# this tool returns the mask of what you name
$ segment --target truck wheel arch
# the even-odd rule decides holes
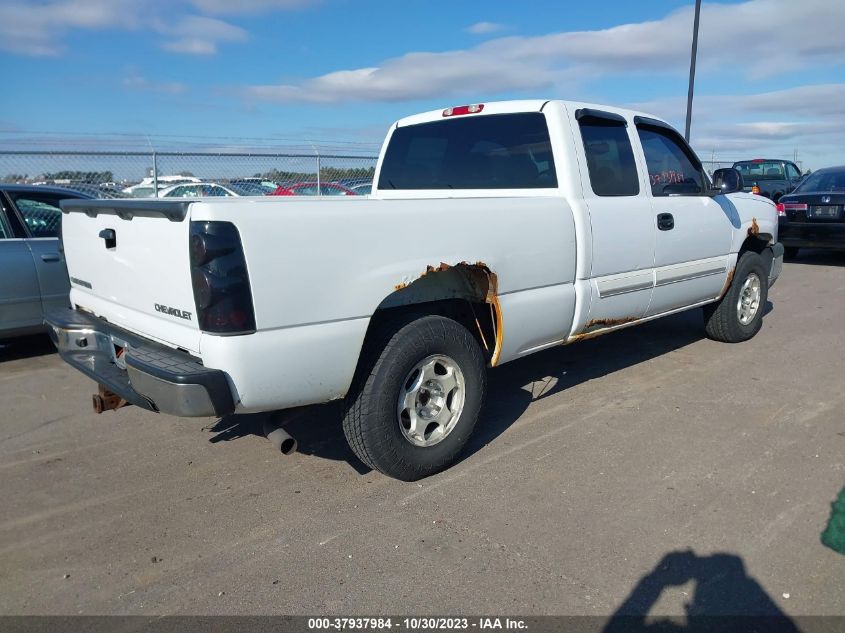
[[[773,240],[773,236],[766,233],[755,233],[749,235],[743,243],[738,254],[738,260],[744,251],[751,251],[760,255],[767,270],[771,268],[772,262],[774,255],[771,246]]]
[[[496,274],[483,262],[469,263],[462,261],[453,265],[442,263],[436,266],[430,265],[411,282],[397,284],[392,292],[385,297],[374,310],[364,338],[364,347],[372,338],[372,334],[388,321],[404,322],[408,318],[437,315],[453,319],[464,326],[475,337],[486,354],[489,365],[496,366],[501,348],[503,330],[501,309],[498,299],[498,282]]]

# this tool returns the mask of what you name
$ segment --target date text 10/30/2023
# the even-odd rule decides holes
[[[493,617],[466,618],[459,617],[339,617],[327,618],[308,618],[308,630],[387,630],[398,629],[412,631],[447,630],[524,630],[528,628],[525,622],[520,619]]]

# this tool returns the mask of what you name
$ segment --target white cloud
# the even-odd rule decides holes
[[[152,81],[134,72],[129,73],[121,82],[125,89],[140,91],[176,95],[188,92],[188,86],[180,82],[162,82]]]
[[[217,47],[220,42],[240,42],[248,39],[248,33],[243,29],[220,20],[201,16],[187,16],[174,23],[163,20],[158,21],[155,30],[171,38],[161,44],[164,49],[172,52],[203,55],[210,55],[217,53]]]
[[[782,156],[791,158],[794,150],[799,150],[799,156],[807,159],[805,166],[819,167],[843,160],[842,149],[845,145],[845,84],[820,84],[747,95],[697,95],[694,100],[691,143],[701,154],[702,158],[710,158],[715,152],[716,158],[736,159],[753,156]],[[649,102],[630,104],[634,108],[652,113],[681,126],[685,115],[686,101],[684,97]]]
[[[167,37],[161,45],[165,50],[180,53],[208,55],[216,53],[221,42],[245,42],[249,36],[244,29],[215,18],[195,14],[194,11],[212,14],[244,14],[266,11],[292,10],[312,5],[321,0],[47,0],[39,3],[21,0],[0,0],[0,50],[31,56],[57,56],[65,51],[64,36],[74,30],[97,30],[152,31]]]
[[[337,103],[355,101],[396,101],[461,95],[500,94],[513,91],[571,87],[596,76],[609,77],[633,73],[687,73],[694,10],[686,6],[658,20],[622,25],[603,30],[555,33],[531,37],[500,37],[468,49],[444,52],[415,52],[386,60],[375,67],[341,70],[287,84],[249,87],[248,94],[258,99],[282,102]],[[738,81],[793,71],[814,64],[842,64],[845,59],[845,40],[840,29],[845,20],[845,3],[826,0],[750,0],[739,4],[703,4],[699,48],[699,69],[725,72]],[[775,35],[788,33],[788,38]]]
[[[474,24],[466,28],[466,32],[473,34],[480,35],[488,34],[501,31],[506,27],[501,24],[483,21]]]
[[[318,4],[322,0],[195,0],[190,0],[191,4],[198,10],[204,13],[221,15],[226,14],[240,14],[299,9]]]
[[[52,56],[60,54],[65,49],[61,37],[67,31],[73,29],[83,29],[96,30],[110,28],[132,29],[142,3],[137,0],[66,0],[36,4],[12,0],[0,5],[0,48],[12,52],[35,56]]]

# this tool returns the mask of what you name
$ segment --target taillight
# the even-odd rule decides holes
[[[195,221],[191,223],[189,248],[191,267],[191,277],[198,322],[202,331],[223,334],[247,334],[255,331],[255,319],[249,280],[242,246],[238,231],[232,223],[216,221]]]
[[[785,211],[793,210],[794,211],[807,211],[809,206],[805,203],[783,203],[782,205]]]
[[[760,188],[756,183],[752,186],[751,191],[752,192],[750,193],[759,195],[761,192]]]
[[[484,109],[484,104],[472,104],[468,105],[458,106],[445,109],[442,113],[442,117],[447,117],[461,115],[480,113]]]
[[[783,203],[776,203],[776,208],[778,216],[780,216],[785,217],[786,215],[785,208]]]

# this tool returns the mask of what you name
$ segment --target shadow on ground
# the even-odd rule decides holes
[[[6,340],[0,340],[0,363],[16,360],[57,353],[54,345],[46,334],[39,334],[37,335],[27,336]]]
[[[684,347],[701,339],[704,332],[702,315],[698,309],[663,318],[573,345],[556,347],[507,364],[490,372],[486,404],[477,427],[461,458],[465,459],[493,441],[519,419],[531,402],[545,398],[580,384],[630,367]],[[369,472],[347,446],[341,426],[342,405],[339,401],[329,404],[304,407],[279,413],[281,422],[288,432],[298,440],[300,452],[327,459],[346,461],[359,473]],[[207,429],[214,434],[210,442],[228,441],[251,436],[263,437],[263,422],[267,414],[225,416]],[[766,312],[773,308],[768,302]]]
[[[725,631],[764,631],[768,633],[799,633],[798,627],[778,606],[757,581],[749,575],[741,558],[734,554],[718,553],[707,556],[698,556],[691,550],[670,552],[647,574],[639,581],[605,626],[603,633],[691,633]],[[665,591],[689,584],[695,583],[684,606],[685,614],[680,618],[647,615]]]

